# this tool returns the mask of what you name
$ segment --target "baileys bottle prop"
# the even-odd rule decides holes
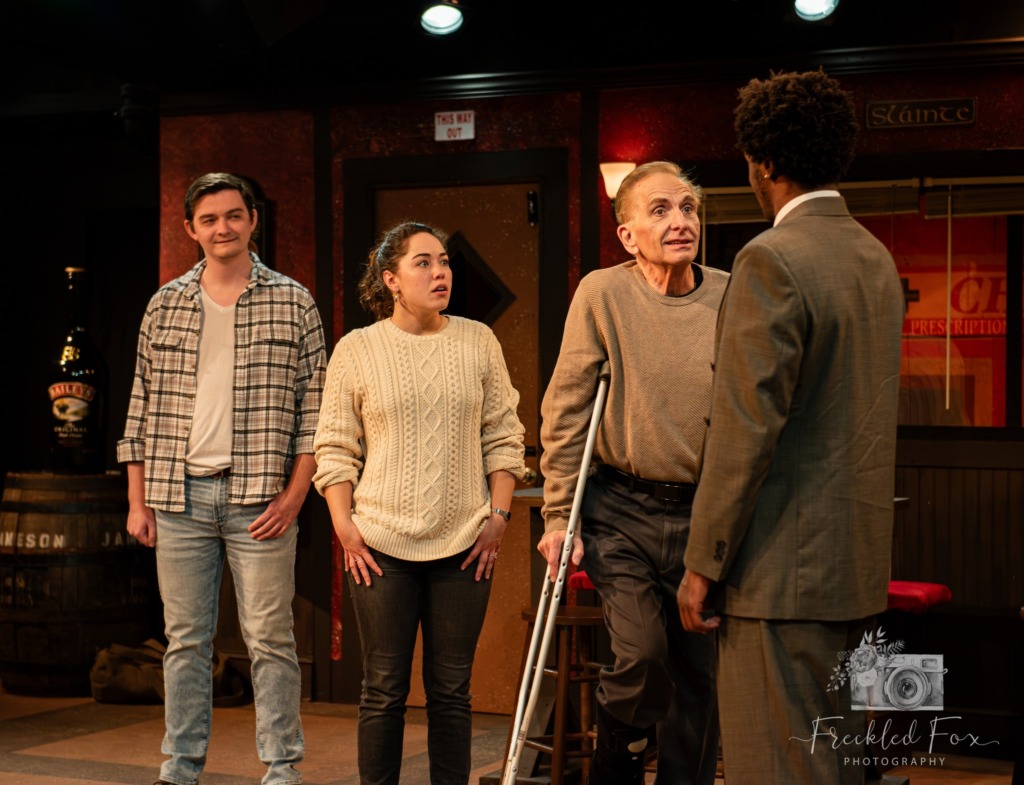
[[[51,414],[51,463],[54,473],[102,473],[105,468],[105,409],[107,393],[107,370],[102,358],[86,328],[86,308],[88,300],[85,268],[66,267],[68,328],[64,341],[51,368],[48,389]]]

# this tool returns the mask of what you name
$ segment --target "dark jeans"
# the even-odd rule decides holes
[[[656,727],[658,751],[657,785],[710,785],[714,780],[717,762],[718,722],[714,678],[714,637],[686,632],[681,625],[675,593],[684,573],[683,558],[689,533],[691,503],[660,501],[643,492],[629,492],[594,476],[588,482],[582,510],[585,568],[600,596],[615,658],[614,666],[602,672],[596,699],[616,721],[635,728]]]
[[[385,575],[373,577],[372,586],[356,585],[349,575],[348,582],[360,635],[364,674],[358,724],[358,759],[361,785],[398,785],[401,768],[404,724],[417,630],[423,629],[423,682],[427,698],[428,746],[431,785],[467,785],[470,770],[472,721],[470,703],[470,679],[476,647],[484,619],[491,586],[490,580],[475,581],[475,568],[459,569],[466,552],[442,559],[424,562],[404,561],[376,551],[372,552]]]

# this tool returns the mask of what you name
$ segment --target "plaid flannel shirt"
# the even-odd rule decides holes
[[[232,461],[228,501],[234,504],[266,503],[284,489],[296,454],[312,453],[325,373],[324,337],[318,311],[307,289],[287,277],[272,271],[254,256],[250,282],[236,303]],[[205,259],[187,273],[162,287],[151,299],[142,321],[138,344],[137,363],[124,436],[116,449],[119,462],[144,462],[146,505],[175,513],[184,510],[185,453],[193,416],[201,318],[200,278],[206,264]]]

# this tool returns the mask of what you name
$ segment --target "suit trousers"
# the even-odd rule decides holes
[[[641,729],[656,727],[658,759],[657,785],[709,785],[714,782],[718,744],[718,726],[713,673],[714,638],[684,631],[677,610],[676,591],[683,575],[683,559],[689,531],[690,502],[664,502],[642,492],[630,492],[593,475],[588,482],[582,510],[582,536],[585,547],[584,567],[601,598],[615,663],[601,674],[596,698],[614,720]]]
[[[837,692],[828,690],[829,679],[840,653],[855,649],[868,626],[866,620],[846,622],[776,621],[725,616],[718,631],[717,673],[725,778],[729,785],[861,785],[865,776],[864,760],[866,748],[851,739],[866,732],[864,711],[851,711],[848,686]],[[829,729],[834,727],[839,741],[832,740]]]

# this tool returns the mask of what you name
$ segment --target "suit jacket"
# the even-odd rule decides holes
[[[890,566],[896,432],[904,297],[895,264],[884,246],[850,216],[841,197],[816,197],[797,206],[775,227],[756,237],[739,252],[719,317],[710,424],[685,561],[687,568],[718,582],[715,608],[727,614],[760,619],[846,620],[865,617],[885,609]]]

